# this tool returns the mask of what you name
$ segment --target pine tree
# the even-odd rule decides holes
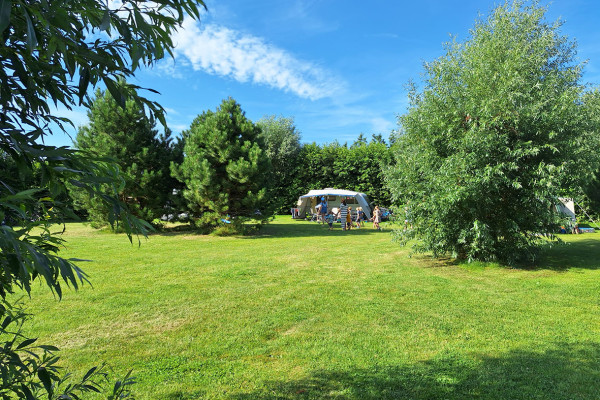
[[[252,219],[265,221],[271,212],[264,208],[266,178],[270,168],[270,163],[265,153],[260,128],[247,118],[238,103],[231,97],[222,102],[215,112],[206,110],[193,121],[189,130],[182,132],[185,142],[183,163],[171,165],[173,173],[187,188],[182,192],[193,214],[196,226],[203,229],[213,229],[225,221],[233,221],[235,230],[241,229],[243,222]]]
[[[124,181],[119,191],[120,199],[129,205],[136,216],[150,222],[162,216],[176,182],[170,175],[169,167],[175,156],[169,130],[159,136],[154,123],[149,120],[141,107],[132,101],[127,102],[126,107],[122,109],[108,92],[97,91],[88,113],[89,124],[80,128],[77,135],[76,145],[79,149],[91,152],[99,156],[112,158],[120,168]],[[109,207],[99,197],[89,197],[84,191],[74,195],[80,206],[88,211],[90,220],[97,226],[108,224]]]

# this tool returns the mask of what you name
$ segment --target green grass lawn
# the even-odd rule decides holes
[[[372,229],[330,232],[318,224],[281,217],[252,238],[199,236],[187,233],[157,234],[142,240],[142,246],[130,245],[125,236],[97,232],[80,224],[67,225],[68,248],[61,255],[94,260],[81,265],[90,276],[93,286],[66,292],[62,301],[55,300],[46,287],[36,287],[28,304],[35,317],[31,325],[32,335],[61,348],[63,364],[79,374],[106,359],[115,371],[115,378],[133,368],[138,383],[133,387],[139,399],[598,399],[600,386],[600,234],[563,235],[567,245],[552,248],[534,269],[515,269],[477,264],[457,265],[410,254],[409,250],[390,242],[390,231],[377,232]]]

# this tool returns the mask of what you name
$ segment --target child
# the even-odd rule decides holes
[[[375,208],[373,212],[373,218],[372,216],[373,224],[373,228],[377,229],[378,231],[382,229],[380,227],[379,225],[381,221],[381,212],[378,206],[375,206]]]
[[[349,230],[353,227],[352,226],[351,211],[352,207],[348,207],[348,212],[346,216],[346,229]]]
[[[333,228],[334,216],[333,211],[328,211],[330,212],[326,215],[325,220],[327,223],[329,227],[328,230],[332,230]]]
[[[358,207],[357,209],[357,213],[356,222],[357,229],[359,229],[361,228],[361,224],[363,220],[364,216],[363,215],[362,207]]]

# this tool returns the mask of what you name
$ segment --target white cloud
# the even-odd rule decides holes
[[[304,115],[297,118],[297,122],[302,126],[303,139],[308,142],[315,141],[319,143],[330,142],[335,139],[341,143],[347,142],[352,143],[361,132],[370,140],[371,134],[382,134],[385,139],[396,126],[395,116],[384,107],[370,107],[354,103],[325,104],[330,102],[325,100],[324,104],[312,104],[309,109],[304,111]]]
[[[168,115],[179,115],[179,112],[176,110],[172,108],[166,107],[164,107],[164,109]]]
[[[372,128],[372,133],[378,133],[385,134],[390,132],[394,129],[396,125],[394,120],[389,118],[379,117],[373,117],[370,121]]]
[[[211,74],[232,78],[240,82],[251,82],[255,84],[263,84],[274,88],[293,93],[300,97],[314,100],[327,97],[331,97],[340,89],[341,85],[321,68],[314,64],[296,59],[293,55],[266,42],[260,38],[213,24],[205,25],[201,29],[195,21],[189,19],[184,22],[183,27],[174,35],[173,40],[176,46],[175,51],[177,58],[183,57],[190,63],[194,70],[201,70]]]
[[[166,75],[178,79],[182,79],[186,76],[178,69],[174,59],[170,58],[164,58],[157,63],[155,67],[157,69],[149,69],[148,71],[153,72],[151,71],[156,71],[157,74],[162,75]]]
[[[182,131],[190,129],[190,124],[185,124],[179,123],[181,124],[173,123],[174,124],[168,123],[168,127],[175,133],[181,133]]]
[[[52,114],[55,116],[69,119],[73,123],[75,127],[83,126],[89,123],[89,120],[87,114],[87,110],[85,107],[81,107],[75,106],[70,110],[64,106],[62,104],[53,110]]]

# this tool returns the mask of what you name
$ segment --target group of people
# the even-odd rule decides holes
[[[333,229],[333,223],[339,219],[341,222],[342,230],[349,230],[355,227],[359,229],[364,226],[364,222],[368,219],[361,206],[356,209],[356,219],[353,224],[352,217],[352,207],[347,205],[346,200],[342,200],[339,208],[335,214],[334,214],[333,210],[329,210],[326,199],[323,197],[320,204],[318,206],[318,215],[322,223],[327,223],[330,231]],[[378,206],[375,206],[371,220],[373,223],[373,229],[381,230],[380,225],[382,213]]]
[[[569,224],[568,229],[563,224],[560,228],[559,233],[564,234],[569,232],[573,234],[578,234],[582,233],[577,222],[576,222]]]

